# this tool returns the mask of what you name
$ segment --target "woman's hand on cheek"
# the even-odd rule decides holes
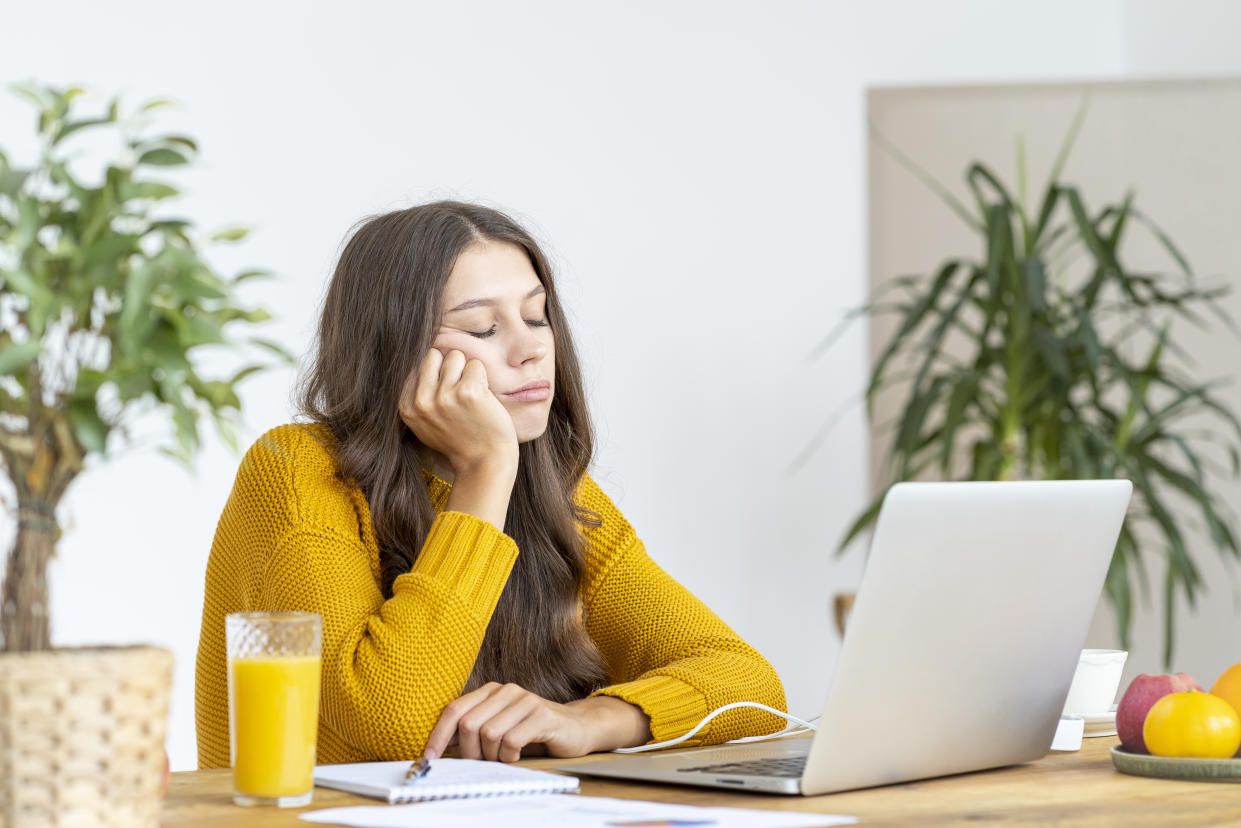
[[[400,400],[400,416],[422,443],[445,456],[458,474],[497,461],[516,464],[518,449],[517,437],[511,417],[489,387],[485,369],[481,361],[467,358],[460,350],[441,351],[432,347],[423,359],[418,370],[407,381]]]
[[[583,756],[595,749],[593,727],[583,707],[552,702],[513,684],[489,683],[456,699],[445,707],[426,744],[424,755],[429,759],[438,758],[455,740],[462,758],[510,762],[520,759],[524,748],[541,744],[549,755],[562,758]]]

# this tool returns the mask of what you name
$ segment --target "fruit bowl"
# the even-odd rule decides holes
[[[1119,745],[1112,747],[1110,753],[1113,764],[1118,771],[1140,776],[1203,781],[1226,781],[1241,782],[1241,758],[1215,759],[1177,757],[1165,757],[1129,752]]]

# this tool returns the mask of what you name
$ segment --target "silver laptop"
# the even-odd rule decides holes
[[[813,795],[1009,765],[1042,758],[1049,750],[1129,502],[1132,486],[1127,480],[1015,482],[903,483],[892,486],[882,505],[863,577],[815,737],[754,744],[671,750],[557,766],[558,770],[579,774],[792,794]]]

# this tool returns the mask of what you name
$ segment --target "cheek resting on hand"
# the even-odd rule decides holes
[[[467,334],[457,333],[440,333],[432,343],[432,348],[439,351],[445,357],[453,350],[461,352],[464,356],[467,363],[472,360],[479,360],[485,367],[486,363],[477,347],[479,341]],[[490,377],[487,384],[491,387]]]

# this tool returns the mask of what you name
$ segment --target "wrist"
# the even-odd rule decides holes
[[[446,505],[447,510],[468,513],[487,521],[500,531],[504,531],[508,507],[516,477],[516,463],[506,463],[496,457],[489,461],[466,466],[460,471],[455,471],[453,486]]]
[[[512,451],[500,451],[469,458],[455,458],[450,461],[453,468],[455,478],[459,480],[463,477],[493,479],[515,478],[518,467],[518,453],[515,445]]]
[[[651,737],[649,717],[638,707],[615,697],[607,696],[595,696],[568,703],[572,707],[577,707],[590,735],[589,752],[608,751],[623,747],[633,747],[646,743]]]

